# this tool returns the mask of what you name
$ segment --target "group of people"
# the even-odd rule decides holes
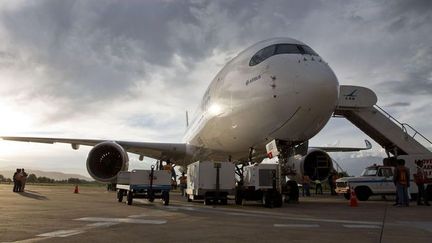
[[[403,207],[409,207],[409,197],[410,177],[410,173],[409,169],[405,165],[405,161],[401,159],[397,160],[397,164],[394,175],[393,180],[396,187],[396,201],[394,206]],[[425,185],[424,187],[426,176],[425,178],[425,173],[423,169],[423,162],[420,160],[417,164],[417,170],[414,176],[414,181],[418,188],[417,201],[417,205],[423,205],[430,206],[425,190]]]
[[[27,176],[28,176],[23,167],[22,169],[16,169],[16,171],[13,176],[14,187],[13,188],[13,192],[24,192]]]
[[[175,189],[177,188],[177,178],[175,170],[173,165],[170,160],[167,160],[165,166],[164,164],[161,169],[166,170],[171,172],[172,186],[174,190]],[[180,189],[183,196],[185,193],[187,177],[186,177],[184,172],[181,173],[183,174],[179,177],[180,185]]]
[[[315,194],[323,194],[323,190],[321,182],[319,179],[317,179],[313,181],[311,179],[308,175],[304,175],[302,178],[302,195],[305,196],[309,196],[311,195],[310,190],[313,183],[315,186]],[[332,195],[336,195],[335,188],[335,184],[336,184],[335,180],[337,179],[337,176],[332,173],[334,172],[332,172],[328,179],[331,193]]]

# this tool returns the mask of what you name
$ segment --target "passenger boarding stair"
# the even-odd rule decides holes
[[[334,113],[335,116],[343,116],[384,148],[385,148],[387,153],[391,153],[395,156],[399,155],[430,154],[432,151],[419,142],[417,138],[423,139],[426,143],[432,147],[432,142],[412,127],[405,123],[401,123],[385,111],[380,107],[376,105],[377,97],[373,91],[364,87],[340,85],[340,95],[338,105]]]

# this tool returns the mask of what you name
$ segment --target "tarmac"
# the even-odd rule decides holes
[[[229,205],[204,206],[202,202],[188,202],[176,192],[171,192],[170,206],[165,206],[158,199],[151,203],[144,199],[135,199],[133,205],[129,206],[125,203],[117,203],[115,192],[107,192],[103,187],[80,187],[79,194],[74,194],[74,185],[48,186],[28,185],[24,193],[12,193],[12,185],[0,185],[0,242],[319,242],[432,242],[432,207],[418,206],[412,203],[410,207],[402,208],[392,207],[393,199],[386,201],[378,197],[366,202],[359,202],[359,206],[354,208],[349,206],[349,202],[340,196],[320,195],[305,198],[301,196],[299,204],[284,204],[282,208],[263,208],[258,202],[251,202],[243,206],[234,205],[234,201],[229,201]]]

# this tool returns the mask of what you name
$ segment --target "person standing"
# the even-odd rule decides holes
[[[183,171],[182,174],[179,178],[180,185],[181,195],[184,196],[185,196],[185,190],[187,186],[187,177]]]
[[[318,194],[323,194],[322,185],[321,186],[321,181],[317,179],[317,180],[314,181],[315,185],[315,192],[316,196]]]
[[[17,168],[16,171],[13,176],[14,187],[13,188],[13,192],[18,192],[19,188],[18,182],[17,178],[18,180],[18,176],[16,176],[20,173],[20,169]]]
[[[305,196],[305,193],[309,198],[310,194],[310,185],[311,181],[308,175],[304,175],[303,178],[303,185],[302,183],[303,189],[303,196]]]
[[[417,201],[417,205],[425,205],[430,206],[429,202],[428,201],[428,197],[426,196],[424,183],[425,181],[425,173],[423,169],[423,161],[418,161],[417,164],[417,171],[414,175],[414,181],[416,184],[418,188]],[[423,197],[424,204],[422,203],[422,199]]]
[[[335,190],[335,179],[336,173],[335,171],[331,171],[329,174],[328,181],[330,189],[331,195],[337,195],[336,191]]]
[[[20,192],[24,192],[25,184],[26,184],[26,180],[28,175],[25,171],[23,167],[21,170],[21,183]]]
[[[393,179],[394,183],[396,186],[398,200],[398,204],[397,206],[401,207],[405,207],[409,206],[408,189],[410,185],[410,175],[409,170],[405,165],[405,161],[402,159],[398,159],[397,162],[397,166],[395,169],[395,174]]]

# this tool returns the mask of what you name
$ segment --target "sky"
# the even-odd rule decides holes
[[[225,63],[249,46],[259,41],[273,37],[291,37],[305,42],[323,57],[334,71],[341,84],[361,85],[371,89],[378,95],[378,104],[401,121],[411,124],[427,137],[432,138],[432,128],[430,124],[432,99],[432,0],[391,0],[273,1],[202,1],[198,0],[132,1],[61,1],[51,0],[25,1],[0,1],[0,135],[112,139],[157,142],[180,142],[185,130],[185,110],[193,111],[211,80]],[[85,161],[90,148],[82,147],[77,152],[64,144],[34,144],[0,141],[0,167],[26,167],[87,175]],[[341,117],[330,121],[323,131],[311,140],[310,144],[318,146],[363,146],[366,135]],[[373,149],[360,153],[331,154],[345,170],[354,171],[369,164],[369,158],[386,156],[378,144],[373,143]],[[130,155],[132,168],[146,168],[152,161],[139,162],[137,155]],[[344,165],[344,160],[352,162]]]

